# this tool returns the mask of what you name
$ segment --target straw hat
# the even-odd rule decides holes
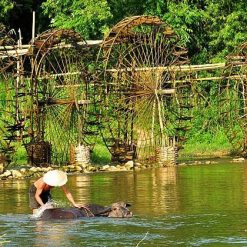
[[[57,170],[53,170],[48,172],[43,176],[43,181],[47,184],[51,186],[62,186],[67,183],[67,174],[65,172]]]

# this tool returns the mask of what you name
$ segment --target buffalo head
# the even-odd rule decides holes
[[[109,212],[108,217],[115,218],[129,218],[133,216],[132,212],[126,207],[128,207],[131,205],[123,202],[116,202],[118,203],[113,203],[111,206],[111,210]]]

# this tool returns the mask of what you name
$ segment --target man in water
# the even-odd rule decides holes
[[[72,204],[74,207],[78,207],[79,208],[84,206],[76,203],[75,203],[74,199],[72,195],[69,190],[64,186],[67,182],[67,175],[65,172],[57,170],[53,170],[48,172],[44,175],[44,176],[40,178],[32,184],[29,190],[29,205],[32,210],[34,215],[38,214],[40,209],[46,209],[46,203],[47,203],[51,200],[51,196],[50,191],[53,187],[61,187],[65,194],[67,198]],[[50,209],[51,205],[47,204]]]

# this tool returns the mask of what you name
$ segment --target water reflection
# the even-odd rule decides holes
[[[244,166],[240,164],[228,165],[220,164],[218,165],[211,165],[188,167],[183,167],[179,168],[178,183],[180,210],[182,212],[189,212],[196,213],[200,212],[205,213],[213,211],[220,212],[227,210],[235,210],[239,208],[243,209],[243,178],[244,180],[243,172]]]
[[[247,166],[245,162],[245,165],[243,167],[243,191],[244,197],[243,195],[244,206],[246,210],[247,208]]]
[[[247,166],[215,166],[196,167],[171,167],[155,169],[150,169],[134,172],[100,173],[91,174],[69,175],[68,186],[76,201],[80,203],[93,203],[107,205],[119,201],[125,201],[132,204],[132,209],[136,215],[154,216],[163,215],[174,212],[191,210],[196,211],[204,210],[210,208],[218,209],[225,205],[229,205],[232,209],[241,206],[247,207]],[[0,181],[1,190],[0,193],[1,198],[0,203],[0,213],[30,213],[28,206],[28,189],[33,180],[30,181],[26,180],[16,180]],[[60,187],[52,189],[53,198],[62,206],[70,205]],[[241,199],[242,203],[238,201]]]
[[[26,206],[28,202],[28,192],[27,194],[28,185],[26,181],[24,180],[9,180],[5,181],[0,181],[0,185],[1,189],[0,194],[1,198],[0,203],[0,211],[4,211],[6,213],[25,213],[29,211],[26,207]]]
[[[178,197],[178,191],[176,186],[177,182],[177,167],[169,167],[165,168],[155,169],[138,173],[134,173],[133,188],[134,195],[132,199],[134,205],[142,205],[143,207],[136,206],[136,214],[147,215],[153,214],[158,215],[166,213],[169,210],[175,211],[177,207]]]
[[[132,204],[132,208],[136,214],[149,215],[157,214],[158,215],[163,214],[170,210],[175,211],[178,204],[177,177],[177,167],[169,167],[165,168],[145,170],[138,172],[125,172],[84,175],[70,176],[68,186],[73,189],[72,192],[76,200],[82,203],[93,203],[105,205],[108,205],[114,202],[120,201],[124,201]]]
[[[70,239],[69,235],[69,231],[73,231],[73,226],[75,225],[75,221],[69,221],[65,223],[66,222],[53,222],[37,220],[35,223],[35,227],[34,231],[35,235],[34,246],[37,247],[43,247],[46,242],[45,246],[61,246],[61,245],[65,246],[69,246]]]
[[[69,176],[68,185],[67,185],[77,202],[82,203],[93,203],[107,205],[117,201],[125,201],[131,203],[137,214],[164,214],[168,209],[176,210],[178,202],[177,177],[177,166],[157,169],[145,170],[138,172],[129,172],[89,174],[85,174]],[[32,180],[18,180],[0,181],[2,189],[1,191],[0,212],[7,213],[30,213],[30,209],[28,207],[28,191],[30,184],[34,182],[33,178]],[[54,200],[61,206],[70,205],[60,188],[54,188],[52,192]]]
[[[75,197],[76,198],[78,203],[85,204],[89,202],[88,199],[89,197],[90,199],[90,187],[91,177],[89,176],[75,176],[71,181],[70,186],[72,189],[73,190],[72,193]]]

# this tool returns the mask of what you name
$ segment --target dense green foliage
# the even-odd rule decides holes
[[[160,17],[166,22],[171,25],[181,38],[181,44],[188,47],[193,61],[201,63],[212,61],[219,61],[235,47],[247,39],[247,5],[245,0],[238,0],[234,1],[226,0],[205,1],[197,0],[186,0],[180,1],[172,0],[145,0],[141,2],[136,0],[97,0],[93,1],[89,0],[46,0],[32,1],[28,0],[20,1],[16,0],[14,1],[2,0],[0,4],[0,21],[11,28],[21,28],[23,32],[23,36],[30,40],[32,11],[35,10],[37,15],[37,28],[38,32],[43,31],[50,27],[61,27],[72,28],[81,33],[86,38],[93,39],[100,39],[105,32],[113,25],[125,17],[136,15],[155,15]]]
[[[44,13],[48,15],[51,19],[52,26],[66,28],[70,29],[74,29],[78,32],[82,33],[85,38],[91,37],[96,38],[99,34],[99,32],[105,30],[106,26],[107,19],[111,17],[110,9],[108,5],[106,0],[94,0],[96,1],[86,0],[73,1],[69,0],[47,0],[43,5],[44,9]]]
[[[52,18],[52,25],[54,26],[75,28],[88,38],[95,38],[95,35],[100,36],[99,32],[105,31],[105,27],[110,26],[127,16],[136,15],[156,15],[162,18],[166,22],[171,25],[181,38],[181,44],[188,46],[193,59],[202,62],[221,59],[238,44],[246,40],[247,36],[247,18],[246,14],[247,8],[246,2],[242,0],[233,1],[223,0],[212,1],[208,0],[204,1],[196,0],[198,1],[176,1],[146,0],[141,2],[134,0],[125,0],[118,1],[114,0],[104,1],[84,1],[80,0],[68,1],[62,0],[52,1],[48,0],[43,3],[44,12]]]
[[[6,15],[13,7],[13,3],[7,0],[2,0],[0,3],[0,20],[4,20]]]

